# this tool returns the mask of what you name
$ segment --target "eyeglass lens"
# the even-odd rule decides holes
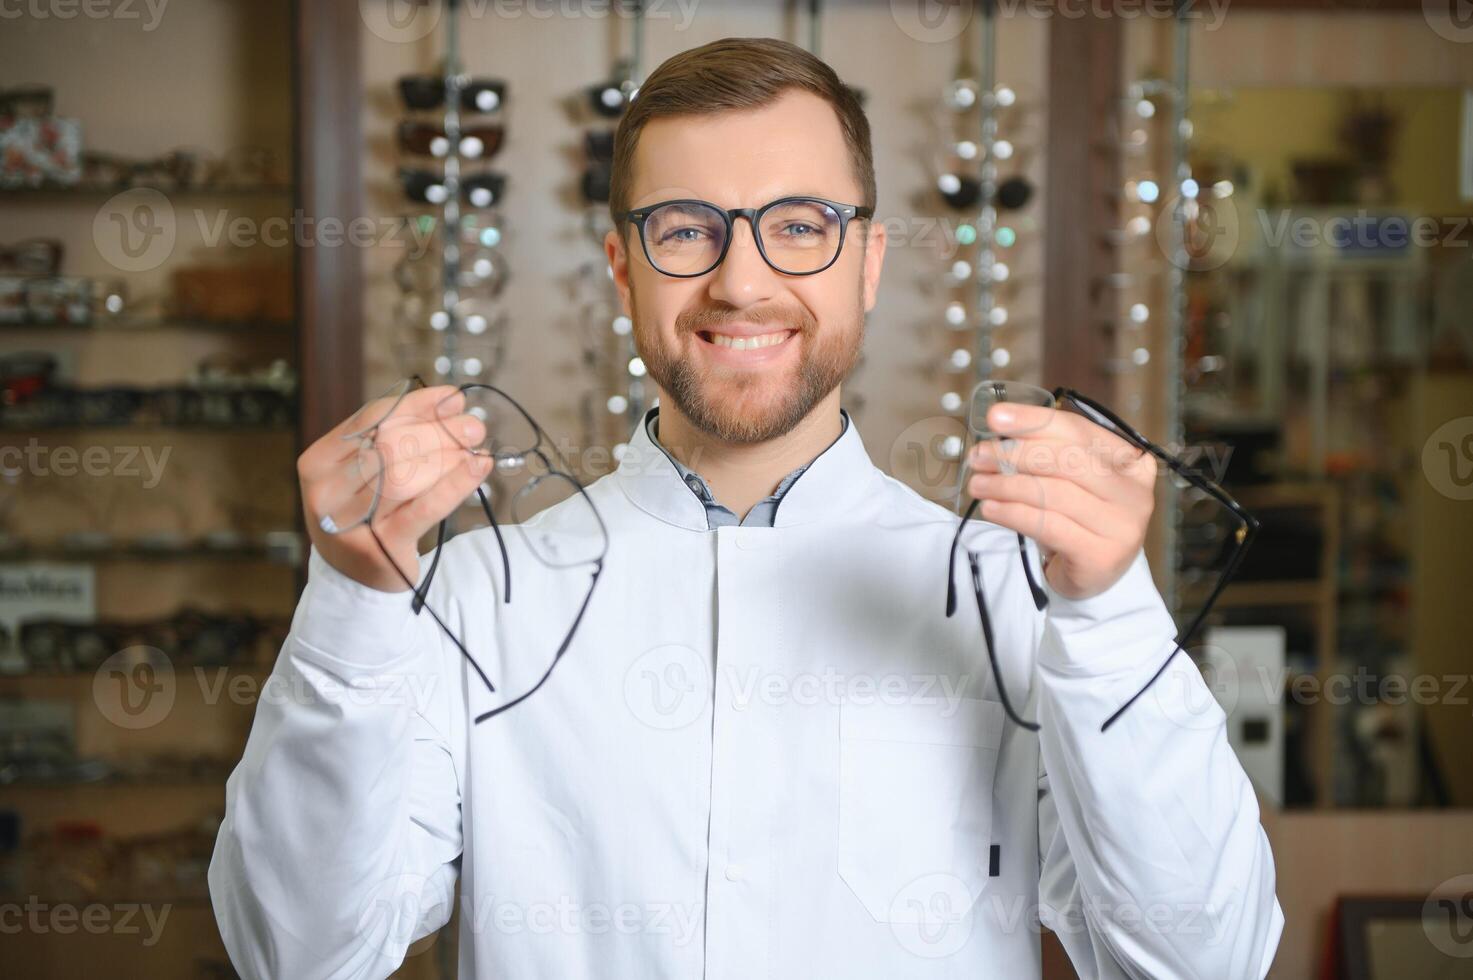
[[[985,380],[976,385],[971,394],[968,416],[968,427],[974,443],[986,440],[992,443],[1000,471],[1005,475],[1018,476],[1018,470],[1010,455],[1013,451],[1006,443],[1009,438],[1030,433],[1048,425],[1047,419],[1030,426],[1011,426],[1006,436],[994,430],[989,420],[989,412],[994,405],[1005,403],[1053,409],[1057,406],[1053,394],[1045,389],[1021,382],[994,380]],[[1045,504],[1042,481],[1034,480],[1028,485],[1035,498],[1027,500],[1041,512]],[[1032,569],[1027,567],[1026,550],[1024,560],[1031,584],[1034,580]],[[1022,548],[1022,537],[1037,537],[1032,535],[1020,535],[1019,547]],[[965,473],[970,477],[971,471],[968,466]],[[1040,593],[1035,588],[1035,601]]]

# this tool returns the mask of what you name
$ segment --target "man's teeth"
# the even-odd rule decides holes
[[[711,337],[711,342],[719,346],[727,347],[738,350],[755,349],[777,345],[787,339],[790,331],[780,331],[772,333],[748,337],[736,337],[712,332]]]

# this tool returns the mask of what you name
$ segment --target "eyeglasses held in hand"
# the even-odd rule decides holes
[[[521,703],[543,686],[570,646],[598,583],[608,546],[608,531],[595,505],[539,424],[511,396],[489,384],[464,384],[436,404],[436,416],[445,435],[466,452],[494,459],[493,472],[528,478],[512,496],[514,527],[532,555],[546,567],[557,571],[591,564],[591,580],[578,612],[541,677],[527,692],[474,718],[477,725]],[[380,550],[412,592],[414,613],[426,611],[455,645],[490,692],[498,690],[466,647],[426,601],[447,535],[449,518],[441,521],[430,566],[420,587],[391,558],[373,523],[384,496],[387,466],[379,441],[380,431],[409,392],[425,385],[417,376],[400,382],[353,417],[343,438],[358,442],[354,467],[357,493],[343,505],[322,516],[320,525],[329,533],[342,533],[360,525],[367,526]],[[502,554],[504,602],[511,603],[511,565],[502,532],[483,487],[475,492]],[[471,443],[446,421],[464,412],[482,420],[487,434],[481,442]],[[550,507],[558,508],[556,528],[537,516]]]
[[[1233,545],[1217,581],[1198,612],[1175,640],[1173,649],[1144,685],[1104,722],[1100,731],[1106,731],[1159,679],[1177,653],[1190,644],[1236,571],[1259,528],[1259,522],[1212,480],[1192,469],[1188,464],[1157,446],[1103,405],[1069,388],[1058,388],[1052,393],[1031,385],[1014,382],[982,381],[973,390],[967,423],[977,439],[991,438],[998,446],[997,459],[1005,474],[1016,473],[1001,449],[1001,440],[1008,437],[992,432],[986,420],[988,409],[999,402],[1027,403],[1052,408],[1064,402],[1086,418],[1160,461],[1176,476],[1222,506],[1238,524],[1231,537]],[[1010,701],[996,654],[991,619],[985,600],[979,553],[967,551],[974,592],[990,665],[1004,711],[1013,722],[1030,731],[1039,731],[1039,724],[1021,718]],[[968,521],[973,519],[980,503],[974,498],[961,518],[949,550],[946,616],[954,615],[956,607],[955,561]],[[1024,574],[1036,608],[1041,611],[1048,605],[1048,596],[1030,565],[1025,535],[1016,534]]]

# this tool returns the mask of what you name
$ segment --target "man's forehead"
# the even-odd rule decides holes
[[[849,200],[859,193],[852,158],[834,109],[819,97],[800,90],[788,92],[766,107],[698,115],[652,119],[643,129],[636,152],[631,207],[682,197],[700,198],[727,207],[755,207],[782,196],[804,194]]]

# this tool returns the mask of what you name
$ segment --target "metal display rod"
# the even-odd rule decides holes
[[[1183,447],[1185,443],[1184,411],[1185,333],[1186,306],[1185,277],[1189,257],[1186,252],[1184,220],[1187,197],[1185,186],[1191,175],[1187,152],[1190,25],[1185,16],[1193,0],[1177,0],[1174,13],[1174,52],[1171,90],[1172,99],[1171,164],[1175,192],[1166,285],[1166,340],[1165,389],[1166,447]],[[1163,590],[1167,607],[1175,617],[1179,612],[1180,531],[1182,515],[1177,484],[1169,481],[1164,503],[1163,528],[1163,551],[1166,556]]]
[[[626,431],[632,431],[641,421],[647,407],[643,363],[638,357],[634,339],[634,333],[632,329],[622,338],[623,360],[627,381]],[[642,83],[644,56],[644,0],[630,0],[633,13],[632,37],[630,44],[631,53],[626,63],[630,87],[629,95],[632,100]]]
[[[978,89],[980,146],[982,159],[980,173],[982,207],[977,219],[978,251],[976,349],[973,364],[976,380],[983,381],[992,374],[992,331],[987,325],[996,301],[993,280],[995,236],[997,221],[995,198],[997,187],[997,169],[994,147],[998,126],[996,112],[996,24],[994,0],[980,0],[980,27]]]
[[[445,40],[446,45],[443,68],[445,96],[443,126],[450,149],[444,160],[444,179],[445,197],[442,216],[442,307],[448,319],[442,342],[442,353],[449,366],[448,380],[454,383],[458,380],[458,334],[462,325],[457,311],[459,306],[460,216],[460,163],[458,149],[461,140],[460,101],[464,78],[459,56],[459,35],[458,26],[459,0],[447,0]]]

